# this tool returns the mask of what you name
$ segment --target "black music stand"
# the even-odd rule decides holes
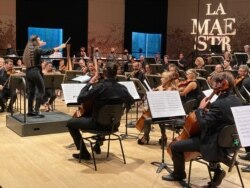
[[[45,89],[51,89],[55,91],[57,89],[61,89],[61,85],[65,77],[65,75],[63,74],[46,74],[48,75],[44,75],[44,81]],[[54,102],[52,110],[55,110],[55,102]]]
[[[24,94],[23,92],[24,98],[23,96],[24,110],[24,114],[23,123],[26,123],[26,92],[27,87],[26,86],[26,81],[24,76],[26,76],[23,74],[19,74],[15,75],[11,75],[9,85],[10,90],[11,88],[11,101],[13,101],[13,92],[12,92],[13,90],[18,89],[20,90],[20,109],[17,109],[17,112],[18,110],[20,114],[22,114],[21,109],[22,102],[21,101],[21,90],[23,90]],[[17,120],[19,121],[23,121],[22,120],[15,117],[12,109],[11,112],[11,116]]]
[[[149,106],[150,111],[152,116],[152,122],[155,123],[160,123],[169,124],[175,122],[174,118],[181,116],[185,116],[186,114],[181,101],[180,96],[178,91],[159,91],[157,92],[148,92],[147,94],[147,98]],[[164,147],[165,139],[163,135],[162,136],[162,157],[161,162],[152,162],[150,163],[158,167],[156,173],[160,173],[163,169],[165,169],[171,173],[172,171],[165,162],[165,157],[164,153],[165,153]]]
[[[151,88],[157,88],[161,83],[161,76],[155,75],[145,75],[148,81]]]
[[[44,75],[44,80],[45,88],[48,89],[61,89],[61,85],[64,79],[65,75],[63,74],[46,74],[48,75]]]
[[[162,74],[160,73],[164,72],[164,68],[162,64],[151,64],[149,65],[151,70],[152,74]]]
[[[71,83],[75,83],[77,82],[72,80],[72,79],[80,75],[84,75],[82,71],[80,70],[74,70],[68,71],[69,70],[65,71],[65,77],[64,81],[66,84],[66,82]]]
[[[136,101],[140,100],[140,96],[138,95],[138,91],[136,86],[134,82],[132,80],[130,81],[125,81],[125,82],[123,81],[117,82],[125,86],[128,90],[131,95],[134,99]],[[125,134],[121,134],[122,139],[128,138],[129,136],[133,138],[138,138],[138,136],[128,135],[128,127],[132,127],[133,126],[128,126],[128,111],[126,111],[125,124]],[[137,107],[137,117],[136,121],[138,118],[138,104]],[[131,123],[132,125],[132,120]]]

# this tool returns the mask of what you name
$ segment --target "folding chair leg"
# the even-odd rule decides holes
[[[243,188],[244,188],[244,185],[241,175],[238,165],[235,165],[237,169],[237,170],[240,180],[242,187]]]
[[[107,158],[109,157],[109,153],[110,145],[110,139],[111,135],[109,135],[108,140],[108,145]]]
[[[191,158],[189,168],[188,181],[188,186],[190,186],[190,184],[191,172],[192,164],[193,160]]]
[[[120,137],[118,135],[118,137],[120,144],[121,149],[123,157],[124,164],[126,164],[126,162],[123,148],[122,142]]]
[[[96,160],[95,161],[95,156],[93,148],[93,144],[94,143],[90,142],[91,150],[94,164],[95,171],[97,171]]]

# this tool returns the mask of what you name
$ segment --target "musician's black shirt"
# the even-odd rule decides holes
[[[87,84],[81,91],[77,99],[78,103],[83,103],[87,101],[92,101],[93,103],[93,115],[92,113],[93,118],[97,117],[98,110],[103,106],[107,104],[119,104],[123,103],[125,104],[127,109],[129,109],[132,104],[134,103],[134,99],[133,98],[129,93],[126,87],[116,82],[115,79],[105,79],[104,81],[100,82],[95,85],[94,84],[90,90],[91,84]]]

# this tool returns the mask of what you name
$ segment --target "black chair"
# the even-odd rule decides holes
[[[244,184],[241,175],[238,165],[239,165],[239,162],[237,161],[236,160],[237,155],[241,146],[240,143],[239,136],[237,132],[236,127],[235,125],[227,125],[229,126],[225,126],[221,131],[218,137],[218,144],[221,150],[227,151],[227,154],[216,162],[219,163],[221,162],[222,163],[229,167],[228,172],[231,172],[233,167],[236,166],[240,181],[243,188],[244,188]],[[191,160],[190,163],[189,168],[188,185],[190,185],[191,172],[192,164],[194,161],[198,162],[207,166],[209,175],[212,182],[211,170],[210,169],[209,162],[203,160],[202,156],[200,156],[196,158]]]
[[[101,108],[98,113],[96,121],[99,125],[109,127],[110,131],[106,131],[88,130],[84,130],[83,132],[91,133],[92,135],[93,136],[86,137],[82,137],[81,141],[80,142],[80,152],[82,149],[83,144],[83,140],[84,140],[88,141],[91,147],[92,156],[94,164],[95,170],[97,170],[95,155],[93,146],[98,142],[99,142],[98,138],[102,138],[101,142],[102,141],[108,141],[107,159],[109,157],[109,153],[110,143],[111,140],[119,140],[120,145],[124,164],[126,164],[125,156],[124,153],[121,139],[119,135],[115,134],[118,130],[117,126],[120,122],[122,116],[124,112],[124,105],[122,104],[115,104],[113,105],[106,105]],[[79,162],[81,162],[81,157],[80,155]],[[108,138],[105,137],[107,136]]]

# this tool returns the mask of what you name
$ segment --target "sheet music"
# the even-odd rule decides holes
[[[234,118],[236,126],[238,132],[242,147],[245,147],[250,146],[250,111],[250,105],[246,105],[248,106],[233,107],[231,108]]]
[[[161,118],[179,116],[185,116],[186,114],[183,107],[181,100],[180,95],[178,91],[157,91],[153,92],[147,92],[147,98],[152,116],[153,120],[155,118]]]
[[[82,83],[87,82],[91,79],[91,77],[87,75],[82,75],[84,76],[78,76],[72,79],[72,80],[82,82]]]
[[[87,84],[61,84],[64,96],[64,99],[66,104],[71,103],[77,103],[77,97],[79,96],[81,89]]]
[[[125,86],[128,90],[128,91],[130,94],[134,99],[135,100],[139,100],[140,98],[140,97],[133,82],[134,81],[120,81],[122,82],[117,82]]]
[[[148,90],[148,91],[152,91],[152,90],[148,83],[146,79],[144,79],[144,82]]]
[[[202,91],[206,97],[209,97],[213,91],[213,89],[210,89]],[[217,100],[218,96],[219,95],[213,94],[215,95],[211,98],[210,103],[212,103]]]

